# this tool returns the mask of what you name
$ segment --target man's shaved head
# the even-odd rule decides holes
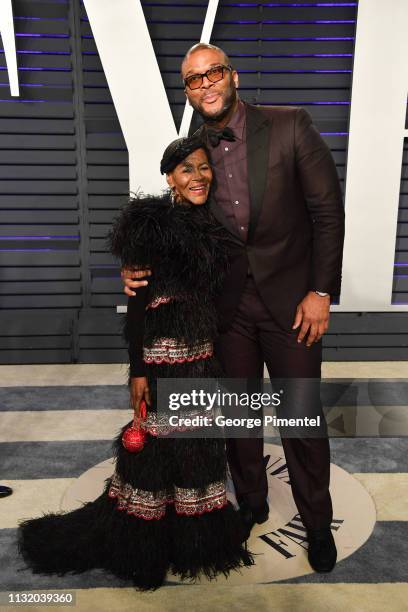
[[[223,50],[217,46],[207,43],[197,43],[190,48],[186,53],[182,61],[181,66],[181,73],[183,77],[183,68],[186,61],[192,54],[201,50],[212,50],[218,52],[222,57],[220,58],[222,62],[226,65],[230,65],[231,63],[229,58]]]

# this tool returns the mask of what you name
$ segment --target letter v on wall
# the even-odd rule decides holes
[[[19,89],[17,63],[16,55],[15,38],[13,17],[12,4],[12,0],[0,0],[0,30],[9,78],[10,90],[11,96],[19,96]]]
[[[159,171],[159,164],[165,146],[178,136],[141,4],[139,0],[84,0],[85,6],[95,41],[129,153],[129,178],[131,191],[157,192],[167,186]],[[218,1],[210,0],[202,35],[209,41],[215,16]],[[188,108],[183,118],[181,132],[185,133],[191,120]]]

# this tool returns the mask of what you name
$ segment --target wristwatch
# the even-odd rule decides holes
[[[324,297],[329,296],[329,293],[325,292],[322,292],[315,290],[315,293],[321,297]]]

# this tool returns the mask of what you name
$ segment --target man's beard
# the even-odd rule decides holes
[[[229,112],[231,108],[236,100],[237,96],[235,87],[231,87],[228,95],[224,102],[222,109],[218,113],[213,115],[204,112],[199,104],[192,104],[193,107],[208,124],[212,122],[216,123],[222,121]]]

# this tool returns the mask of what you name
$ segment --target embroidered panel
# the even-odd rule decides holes
[[[177,514],[189,515],[200,515],[206,512],[209,512],[215,509],[224,507],[227,503],[226,491],[224,482],[221,481],[209,484],[204,490],[175,487],[174,503]]]
[[[159,296],[155,298],[146,306],[146,310],[150,308],[156,308],[163,304],[166,304],[174,300],[175,298],[171,296]]]
[[[117,509],[147,520],[164,518],[167,504],[174,503],[176,514],[189,516],[200,515],[224,507],[227,503],[226,489],[223,481],[211,483],[203,489],[174,487],[170,490],[165,490],[153,492],[131,487],[131,485],[123,482],[119,475],[115,472],[111,479],[110,485],[108,489],[108,497],[117,499]]]
[[[203,424],[201,421],[196,425],[170,425],[169,418],[175,414],[158,414],[155,412],[149,412],[145,418],[140,421],[140,428],[146,432],[153,436],[165,436],[173,432],[177,432],[192,431],[203,428]],[[196,417],[206,417],[209,419],[214,419],[214,410],[205,411],[201,409],[187,411],[184,410],[178,414],[184,418],[192,419]]]
[[[122,482],[119,476],[115,473],[112,477],[108,493],[109,498],[117,498],[117,509],[147,520],[160,519],[165,515],[166,504],[172,501],[172,496],[166,491],[153,492],[140,489],[134,488],[129,484]]]
[[[143,359],[145,363],[156,363],[154,364],[168,363],[172,364],[177,363],[190,362],[195,360],[207,358],[213,356],[213,343],[208,341],[199,343],[192,347],[184,344],[173,338],[161,338],[150,347],[143,347]]]

